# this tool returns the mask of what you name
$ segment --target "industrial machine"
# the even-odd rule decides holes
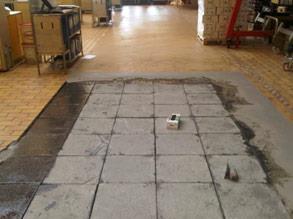
[[[35,0],[32,0],[31,6],[34,36],[36,45],[36,52],[38,59],[38,71],[40,75],[40,63],[49,63],[53,64],[60,63],[63,68],[67,68],[67,66],[73,64],[79,57],[83,55],[81,28],[81,11],[79,6],[57,6],[46,0],[42,0],[42,4]]]

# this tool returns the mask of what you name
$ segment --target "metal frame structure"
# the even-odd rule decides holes
[[[273,34],[273,32],[269,31],[262,30],[242,31],[235,30],[235,25],[237,21],[238,15],[240,11],[243,0],[236,0],[236,2],[233,10],[231,16],[227,30],[226,35],[227,45],[229,49],[234,42],[235,47],[238,48],[240,44],[240,38],[243,37],[250,37],[248,36],[255,37],[271,37]]]

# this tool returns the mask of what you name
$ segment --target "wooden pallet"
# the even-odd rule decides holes
[[[225,42],[223,40],[213,39],[207,39],[202,37],[198,35],[198,39],[204,44],[202,45],[223,45]]]

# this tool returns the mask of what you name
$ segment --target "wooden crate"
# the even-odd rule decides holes
[[[33,16],[34,22],[34,24],[36,40],[38,51],[41,54],[56,54],[63,53],[66,49],[63,38],[62,21],[62,14],[36,14]]]

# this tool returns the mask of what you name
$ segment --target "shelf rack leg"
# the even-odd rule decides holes
[[[237,21],[238,15],[242,4],[242,0],[237,0],[234,7],[229,23],[228,28],[226,33],[226,37],[229,38],[229,37],[233,37],[233,36],[235,25]]]

